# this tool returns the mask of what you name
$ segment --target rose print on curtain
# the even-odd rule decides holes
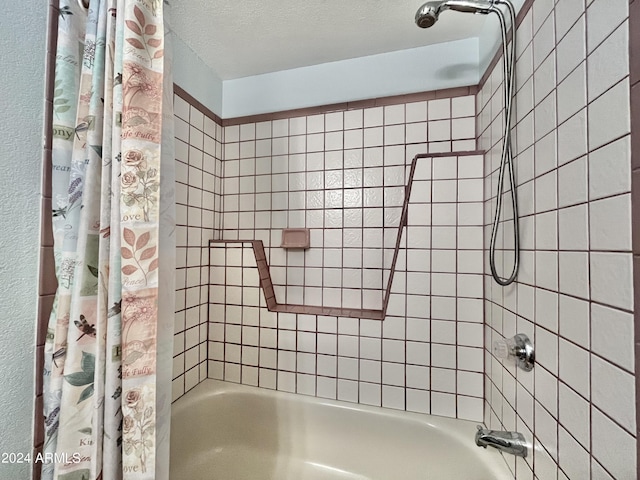
[[[171,335],[163,330],[171,329],[165,297],[173,298],[170,282],[160,281],[158,272],[173,268],[173,256],[161,253],[172,251],[173,212],[172,166],[165,173],[163,165],[173,160],[172,146],[163,135],[171,118],[170,102],[163,101],[171,91],[170,63],[165,62],[165,41],[162,2],[155,0],[92,0],[86,12],[76,0],[60,0],[56,65],[52,183],[54,240],[58,289],[48,328],[44,374],[45,452],[75,461],[43,464],[42,479],[167,479],[167,456],[155,454],[168,449],[168,423],[163,417],[170,402],[170,388],[158,384],[157,372],[170,370]],[[162,294],[162,312],[157,308]]]

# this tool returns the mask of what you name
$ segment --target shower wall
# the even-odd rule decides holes
[[[222,144],[223,132],[220,120],[183,90],[176,86],[174,95],[176,174],[176,284],[173,377],[173,401],[207,377],[207,323],[208,301],[208,240],[219,238],[221,207]]]
[[[522,265],[517,283],[504,289],[485,276],[485,366],[486,424],[495,429],[518,430],[534,443],[535,451],[526,460],[505,457],[518,479],[597,479],[636,479],[636,421],[633,301],[630,205],[629,33],[627,0],[581,2],[536,0],[518,28],[517,54],[516,167],[521,220]],[[488,242],[494,209],[503,117],[502,68],[500,63],[493,68],[477,95],[480,148],[487,150],[485,168],[485,246]],[[537,366],[530,374],[496,360],[491,351],[493,340],[526,332],[536,347]],[[499,261],[509,273],[512,263],[511,225],[506,222],[500,244],[508,250],[499,254]]]
[[[475,149],[475,112],[473,95],[409,103],[348,110],[225,127],[223,239],[261,239],[265,244],[276,295],[281,303],[351,308],[381,309],[385,272],[389,270],[404,198],[405,167],[418,152],[444,152]],[[312,249],[306,251],[290,251],[280,248],[282,228],[310,228]],[[438,189],[446,189],[456,202],[455,189],[451,183],[438,184]],[[428,190],[429,184],[418,184],[416,190]],[[426,229],[422,237],[429,238]]]
[[[269,312],[258,304],[255,267],[250,247],[239,253],[239,244],[215,245],[211,251],[224,249],[212,269],[210,322],[209,377],[323,397],[481,421],[483,404],[482,263],[482,157],[451,157],[421,160],[414,189],[387,316],[384,321],[319,315]],[[296,112],[225,127],[223,239],[263,240],[279,303],[379,309],[396,238],[408,166],[416,153],[475,150],[475,96],[466,89],[352,104],[314,113]],[[304,251],[286,251],[279,246],[282,227],[305,227],[311,230],[311,249]],[[230,286],[228,279],[245,267],[239,284]],[[241,301],[244,286],[254,302]]]
[[[489,278],[488,251],[502,136],[503,109],[501,60],[491,66],[478,88],[421,94],[229,120],[221,121],[184,93],[176,100],[178,176],[178,278],[174,373],[174,400],[207,377],[327,398],[483,421],[491,428],[522,431],[535,447],[528,459],[505,458],[517,479],[636,479],[636,417],[631,225],[629,29],[627,1],[528,0],[519,16],[515,145],[522,248],[519,281],[507,288],[499,287]],[[278,303],[341,308],[380,308],[390,264],[408,164],[416,153],[473,150],[487,150],[483,165],[461,162],[456,156],[424,161],[402,242],[389,311],[384,321],[310,314],[270,312],[256,286],[256,269],[250,244],[213,244],[210,270],[208,239],[263,240]],[[526,373],[492,355],[493,340],[525,332],[536,346],[537,364],[533,372]],[[513,263],[509,204],[505,205],[498,245],[498,266],[507,272]],[[280,249],[282,228],[310,228],[311,248],[303,252]],[[240,300],[246,288],[253,300]]]

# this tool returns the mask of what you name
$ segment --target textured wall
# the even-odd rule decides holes
[[[205,106],[211,111],[218,115],[222,115],[223,105],[223,83],[214,72],[211,68],[204,64],[202,60],[171,30],[170,38],[172,43],[174,68],[173,73],[173,79],[176,84],[181,86],[197,98],[199,102]]]
[[[223,81],[223,118],[229,118],[359,100],[472,85],[478,83],[478,39],[471,38],[457,41],[333,62]],[[417,28],[408,22],[408,28]]]
[[[34,398],[34,370],[36,305],[37,301],[41,179],[43,148],[42,134],[45,67],[45,38],[48,7],[47,2],[29,2],[33,5],[12,8],[11,14],[0,15],[0,74],[4,119],[0,124],[0,157],[3,167],[0,173],[0,203],[3,207],[2,226],[0,230],[0,269],[2,334],[0,338],[0,377],[2,381],[0,392],[0,404],[2,411],[0,418],[0,452],[14,452],[29,453],[32,449],[31,435]],[[0,478],[28,478],[29,464],[0,464]]]
[[[631,244],[628,0],[557,1],[536,0],[518,29],[517,59],[516,164],[521,228],[522,266],[517,283],[505,289],[496,285],[487,274],[485,286],[486,399],[485,422],[493,428],[521,431],[536,446],[533,454],[525,460],[506,457],[519,479],[608,479],[636,479],[636,425],[632,263]],[[501,64],[497,65],[478,95],[480,147],[487,150],[485,169],[485,239],[489,235],[494,206],[503,109]],[[489,350],[495,339],[524,332],[534,341],[538,366],[528,374],[496,359]],[[510,223],[506,223],[498,259],[509,271],[512,265]]]

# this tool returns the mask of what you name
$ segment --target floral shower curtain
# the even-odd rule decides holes
[[[63,480],[126,479],[168,479],[168,452],[173,310],[174,222],[173,210],[172,85],[165,44],[162,0],[91,0],[87,10],[76,0],[60,0],[53,117],[52,192],[56,271],[59,285],[47,333],[44,376],[45,452],[56,456],[43,465],[42,478]]]

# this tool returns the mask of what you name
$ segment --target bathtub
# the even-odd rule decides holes
[[[315,398],[207,379],[172,405],[171,446],[171,480],[448,480],[513,480],[501,455],[496,450],[479,448],[474,444],[475,423]]]

